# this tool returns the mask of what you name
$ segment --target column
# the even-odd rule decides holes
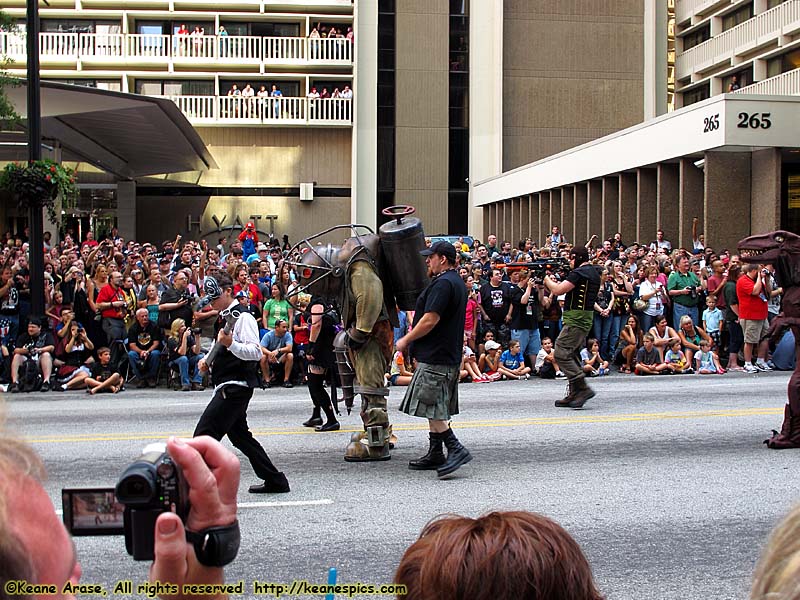
[[[620,226],[619,230],[622,236],[623,241],[627,243],[636,239],[637,213],[637,175],[634,173],[621,173],[619,179],[619,218]]]
[[[588,231],[588,183],[579,183],[574,186],[573,197],[574,202],[573,229],[573,238],[567,240],[572,242],[576,245],[585,243],[589,236]]]
[[[519,224],[520,202],[520,198],[513,198],[509,200],[511,211],[511,218],[509,238],[512,244],[512,247],[516,247],[516,243],[519,233]]]
[[[587,240],[593,235],[600,237],[602,236],[602,222],[603,218],[602,213],[602,189],[603,187],[602,180],[593,180],[588,182],[587,209]]]
[[[512,241],[513,246],[513,199],[507,199],[502,202],[504,210],[503,228],[502,240]]]
[[[775,147],[752,152],[752,190],[751,197],[758,200],[751,205],[751,230],[753,234],[763,233],[779,229],[781,222],[781,169],[782,163],[780,150]]]
[[[641,168],[637,170],[637,215],[636,240],[641,244],[648,244],[655,239],[657,224],[657,178],[656,169],[650,168]]]
[[[520,237],[523,239],[530,236],[530,212],[531,196],[527,195],[521,198],[520,211]]]
[[[119,235],[126,240],[137,239],[136,185],[136,181],[120,181],[117,185],[117,219]]]
[[[704,167],[704,190],[705,202],[704,215],[706,243],[716,249],[726,248],[731,249],[736,247],[739,240],[751,235],[751,157],[749,152],[706,152]]]
[[[550,234],[551,228],[551,191],[540,192],[540,205],[539,209],[540,217],[539,238],[540,244],[544,243],[546,237]]]
[[[492,230],[492,209],[491,205],[485,205],[480,208],[481,212],[481,216],[483,227],[483,232],[487,232]],[[482,233],[478,238],[479,239],[485,242],[485,237]]]
[[[700,220],[698,227],[698,235],[704,231],[704,179],[703,170],[696,168],[693,159],[682,158],[680,162],[679,169],[679,215],[680,227],[679,236],[674,245],[692,249],[692,221],[695,216]]]
[[[562,221],[562,231],[567,240],[572,243],[575,239],[575,225],[574,221],[575,209],[574,186],[568,186],[561,189]]]
[[[602,179],[602,223],[600,237],[604,240],[610,237],[619,230],[619,180],[618,176],[609,176]]]
[[[563,209],[561,188],[557,189],[551,190],[551,217],[550,230],[552,230],[552,226],[558,226],[560,231],[563,231]]]
[[[679,238],[679,211],[678,164],[662,163],[657,166],[657,229],[663,229],[665,239],[672,243],[673,248],[680,247]]]
[[[539,243],[539,194],[533,194],[529,196],[529,234],[536,243]]]

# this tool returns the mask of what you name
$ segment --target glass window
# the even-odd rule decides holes
[[[722,30],[725,31],[734,27],[744,22],[753,17],[753,3],[748,3],[735,11],[722,17]]]
[[[395,183],[395,131],[394,127],[378,127],[377,134],[377,163],[378,167],[377,180],[377,186],[378,190],[393,190]]]
[[[299,23],[276,22],[272,23],[255,23],[249,24],[249,29],[242,33],[232,34],[230,29],[228,30],[230,35],[248,35],[266,37],[300,37],[301,33],[301,27]],[[248,24],[237,23],[231,23],[232,26],[238,26],[245,25],[246,28]]]
[[[379,13],[396,13],[395,0],[378,0],[378,9]]]
[[[450,15],[468,15],[468,10],[469,4],[468,0],[450,0]]]
[[[723,92],[731,92],[754,83],[753,78],[753,68],[751,64],[750,66],[734,73],[723,78],[722,85]]]
[[[110,20],[81,20],[59,19],[41,19],[41,31],[51,33],[96,33],[99,31],[102,33],[121,33],[121,22]]]
[[[710,84],[707,82],[699,87],[690,91],[684,92],[682,93],[683,105],[687,106],[706,99],[710,97]]]
[[[787,0],[767,0],[767,9],[770,9],[775,7]]]
[[[465,189],[469,186],[466,181],[468,177],[469,161],[469,139],[468,130],[464,128],[453,128],[452,124],[449,133],[449,189]]]
[[[209,96],[214,95],[214,82],[201,80],[144,80],[138,79],[135,83],[134,89],[136,94],[161,96],[186,95],[202,95]]]
[[[682,37],[683,43],[683,50],[685,51],[693,47],[710,39],[710,24],[706,24],[705,26]]]
[[[767,77],[772,77],[800,68],[800,49],[796,49],[794,50],[771,59],[767,63]]]
[[[469,204],[468,191],[450,191],[448,195],[448,233],[453,234],[466,234],[468,231],[468,216]]]
[[[74,85],[102,89],[112,91],[121,91],[121,81],[116,79],[101,80],[93,79],[48,79],[48,81],[53,81],[58,83],[62,83]]]

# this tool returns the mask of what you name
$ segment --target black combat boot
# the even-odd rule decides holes
[[[570,403],[575,395],[575,391],[574,387],[572,383],[567,383],[567,392],[564,398],[555,401],[554,406],[557,407],[570,407]]]
[[[451,474],[463,465],[471,461],[472,457],[468,450],[462,445],[453,433],[452,429],[448,429],[447,431],[440,435],[444,443],[448,450],[447,458],[444,464],[437,468],[437,475],[441,478]]]
[[[443,445],[442,434],[433,432],[429,432],[430,445],[427,454],[418,459],[409,461],[409,469],[414,470],[433,470],[444,464],[446,460],[443,450]]]
[[[582,377],[571,383],[572,397],[569,403],[569,407],[574,408],[581,408],[587,401],[595,396],[595,392],[587,385],[584,377]]]

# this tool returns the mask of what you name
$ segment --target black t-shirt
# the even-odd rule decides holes
[[[178,351],[180,344],[180,340],[172,337],[169,337],[166,341],[168,352],[169,360],[172,361],[177,359],[181,356]],[[192,350],[196,341],[193,334],[190,334],[187,339],[186,356],[190,358],[195,355]]]
[[[162,337],[160,328],[155,324],[151,322],[143,329],[137,320],[128,330],[128,343],[137,345],[142,350],[149,350],[155,341],[161,341]]]
[[[193,318],[193,311],[191,303],[189,303],[184,306],[170,311],[170,320],[173,321],[177,318],[183,319],[187,325],[191,325]],[[179,302],[182,296],[186,291],[180,292],[172,287],[163,292],[159,304],[170,304]]]
[[[99,360],[92,364],[91,370],[91,374],[92,378],[99,381],[103,381],[107,379],[116,372],[112,366],[110,362],[106,365],[102,365]]]
[[[593,311],[594,307],[600,287],[600,276],[597,269],[592,264],[584,264],[572,270],[567,276],[566,280],[572,283],[575,287],[566,294],[564,306],[564,311],[573,310],[578,310]]]
[[[538,296],[538,290],[534,287],[531,291],[527,303],[522,304],[522,299],[526,291],[515,284],[511,290],[512,316],[510,325],[511,329],[520,330],[529,330],[537,328]]]
[[[410,354],[420,362],[442,365],[459,365],[462,357],[464,328],[467,298],[466,289],[463,281],[455,270],[448,270],[434,279],[422,293],[417,300],[413,325],[416,326],[425,313],[434,312],[440,316],[440,320],[428,334],[412,342]]]
[[[489,283],[482,287],[480,292],[481,300],[481,305],[492,323],[499,325],[504,323],[509,308],[510,300],[510,292],[508,286],[502,283],[499,287],[494,287]]]
[[[29,351],[33,348],[42,348],[48,346],[55,346],[55,341],[52,334],[48,331],[43,331],[36,337],[32,337],[25,331],[18,336],[15,348],[27,348]]]

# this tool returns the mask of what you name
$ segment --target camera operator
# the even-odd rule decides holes
[[[52,502],[41,484],[46,474],[41,459],[25,442],[13,439],[0,432],[0,505],[5,508],[0,513],[0,587],[5,593],[7,583],[24,580],[33,585],[54,585],[60,591],[67,582],[76,584],[80,581],[81,569],[72,540],[53,509]],[[185,526],[176,514],[164,511],[156,520],[155,559],[150,570],[150,581],[177,585],[180,591],[183,584],[223,584],[223,568],[201,566],[195,555],[194,546],[186,541],[186,531],[202,532],[210,528],[227,526],[236,522],[236,501],[240,472],[238,459],[215,440],[206,436],[192,439],[170,438],[167,443],[169,454],[181,468],[188,484],[191,507]],[[197,597],[180,593],[168,597],[172,600]],[[73,598],[73,596],[56,594],[41,597],[52,598]]]
[[[50,390],[50,378],[52,373],[53,361],[52,355],[55,348],[55,342],[51,333],[42,329],[40,320],[34,317],[29,320],[26,333],[21,334],[17,339],[11,366],[11,377],[12,381],[9,391],[13,393],[21,391],[19,387],[19,375],[20,367],[30,359],[38,362],[40,372],[43,378],[43,382],[40,391],[45,392]]]
[[[699,309],[701,283],[697,275],[689,270],[689,260],[686,255],[682,255],[677,258],[676,269],[669,276],[667,286],[668,292],[673,301],[673,324],[677,326],[682,316],[687,315],[691,316],[693,323],[699,323]]]
[[[166,342],[169,355],[169,367],[179,367],[181,382],[181,391],[203,391],[202,374],[198,367],[198,363],[204,356],[201,352],[199,330],[194,331],[188,327],[183,319],[175,319],[172,324],[171,330]]]
[[[10,266],[5,266],[0,273],[0,316],[9,323],[9,329],[8,336],[12,341],[18,336],[19,330],[20,300],[16,281],[14,277]]]
[[[187,324],[191,324],[193,321],[192,297],[188,290],[189,279],[185,272],[181,271],[176,274],[173,281],[173,288],[165,290],[161,296],[159,307],[159,324],[163,323],[163,327],[166,328],[177,318],[183,319]],[[168,318],[163,317],[164,312],[168,313]]]

